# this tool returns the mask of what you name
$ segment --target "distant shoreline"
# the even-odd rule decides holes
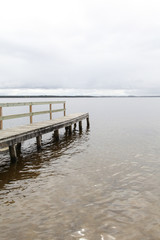
[[[62,96],[56,95],[58,96],[54,95],[36,95],[30,96],[32,95],[22,95],[16,96],[6,95],[8,96],[4,95],[6,96],[0,96],[0,98],[159,98],[160,96],[160,95],[158,96],[131,96],[133,95],[129,96],[89,96],[83,95],[85,96],[80,95],[72,96],[65,96],[67,95]]]

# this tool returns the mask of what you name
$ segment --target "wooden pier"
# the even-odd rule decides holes
[[[72,134],[72,124],[73,126],[73,130],[75,130],[77,122],[80,133],[82,130],[82,120],[86,119],[87,127],[89,129],[89,113],[77,113],[66,116],[66,102],[62,101],[53,102],[36,102],[10,103],[6,103],[0,104],[0,147],[9,147],[10,158],[13,163],[17,160],[17,154],[21,148],[21,143],[24,141],[35,137],[37,142],[37,149],[41,149],[41,143],[42,135],[50,132],[54,132],[54,136],[55,140],[59,140],[59,129],[64,128],[67,133]],[[17,126],[13,128],[5,129],[3,131],[3,121],[6,120],[16,118],[20,118],[23,117],[29,117],[30,121],[30,124],[22,126]],[[17,107],[19,106],[29,106],[29,112],[27,113],[11,115],[3,116],[2,112],[2,108],[7,107]],[[41,114],[49,114],[50,120],[39,122],[33,123],[33,116]],[[37,105],[49,104],[49,110],[46,111],[34,112],[32,106]],[[64,116],[56,119],[52,119],[52,113],[57,112],[63,111]],[[54,110],[53,105],[56,104],[63,104],[63,108]]]

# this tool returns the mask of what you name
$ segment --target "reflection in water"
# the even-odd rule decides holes
[[[42,151],[37,153],[35,141],[31,141],[23,143],[22,154],[16,165],[10,165],[8,153],[1,155],[2,160],[0,169],[1,185],[0,197],[1,201],[0,209],[1,215],[0,239],[5,240],[26,240],[30,239],[61,240],[108,240],[121,239],[125,240],[160,239],[160,179],[160,123],[160,113],[152,107],[160,102],[155,99],[137,99],[77,99],[78,102],[89,109],[95,108],[91,111],[90,117],[92,121],[91,130],[80,134],[76,132],[71,136],[66,137],[62,132],[59,144],[55,143],[51,135],[47,135],[43,140],[43,147]],[[101,107],[103,105],[108,107],[105,113]]]
[[[87,129],[85,138],[81,133],[74,131],[73,131],[72,135],[65,134],[67,133],[65,132],[62,136],[61,134],[60,139],[59,141],[55,141],[53,136],[47,139],[44,139],[43,145],[41,150],[37,153],[36,146],[36,144],[32,145],[30,145],[28,140],[28,148],[23,150],[24,152],[19,155],[17,163],[10,163],[8,152],[1,154],[2,162],[1,160],[0,171],[0,189],[2,189],[4,185],[18,180],[36,178],[40,173],[39,169],[41,169],[43,165],[44,164],[48,164],[46,163],[52,161],[56,162],[61,156],[65,155],[65,152],[70,151],[70,156],[75,153],[73,152],[74,148],[78,140],[79,143],[81,141],[80,140],[83,136],[83,140],[87,141],[87,137],[89,132],[89,129]],[[78,153],[77,149],[76,152]]]

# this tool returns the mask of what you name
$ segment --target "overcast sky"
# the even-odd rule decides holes
[[[160,0],[69,0],[7,0],[3,0],[0,5],[0,94],[7,90],[2,89],[16,88],[29,89],[35,88],[44,89],[87,89],[102,90],[107,91],[112,90],[123,93],[125,91],[131,93],[137,91],[149,94],[160,94]]]

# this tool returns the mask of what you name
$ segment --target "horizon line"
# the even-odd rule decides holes
[[[157,97],[160,97],[160,95],[128,95],[124,96],[108,95],[101,95],[97,96],[93,95],[0,95],[0,98],[52,98],[50,97],[55,98],[141,98],[152,97],[150,98],[155,97],[153,98]]]

